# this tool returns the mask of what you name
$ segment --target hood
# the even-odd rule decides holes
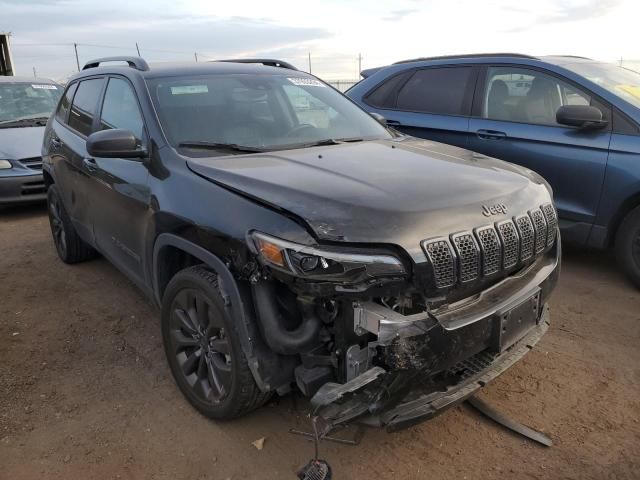
[[[0,128],[0,159],[16,160],[41,156],[41,151],[45,129],[44,125],[35,127],[7,128]]]
[[[384,243],[400,245],[415,259],[424,259],[420,246],[420,240],[449,234],[499,221],[551,201],[549,193],[542,180],[523,168],[465,150],[434,142],[411,139],[407,140],[383,140],[283,151],[271,154],[258,154],[209,158],[188,158],[189,169],[214,182],[292,213],[305,221],[320,240],[365,243]],[[488,218],[483,215],[483,205],[491,206],[503,203],[508,209],[507,214],[497,214]]]

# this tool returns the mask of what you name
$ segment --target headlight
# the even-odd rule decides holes
[[[406,271],[401,261],[393,255],[379,254],[365,254],[341,252],[315,248],[287,241],[258,232],[252,232],[251,237],[258,253],[263,263],[290,274],[301,277],[320,280],[332,280],[350,283],[357,283],[383,277],[393,277],[397,278],[406,276]]]
[[[12,164],[7,160],[0,160],[0,170],[10,169],[12,168]]]

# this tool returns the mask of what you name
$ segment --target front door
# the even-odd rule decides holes
[[[146,237],[145,226],[149,224],[146,217],[149,213],[150,193],[148,185],[148,172],[146,160],[139,159],[89,157],[86,163],[92,182],[92,213],[96,243],[101,252],[139,284],[144,284],[143,263],[143,243]],[[135,91],[129,81],[122,77],[109,77],[99,115],[97,130],[117,128],[131,131],[139,141],[141,147],[145,146],[146,138],[143,120]]]
[[[570,83],[542,71],[514,66],[488,67],[482,90],[478,94],[469,128],[472,135],[469,149],[527,167],[543,176],[553,188],[555,204],[561,217],[564,237],[573,242],[584,243],[596,218],[606,169],[611,133],[611,128],[596,130],[582,130],[561,125],[556,122],[556,112],[561,105],[593,105],[601,109],[605,118],[610,118],[610,109],[586,92]]]

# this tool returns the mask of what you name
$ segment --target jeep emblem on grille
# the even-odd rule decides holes
[[[507,212],[507,206],[504,204],[497,204],[489,206],[485,205],[482,205],[482,214],[487,217],[489,217],[493,215],[506,214]]]

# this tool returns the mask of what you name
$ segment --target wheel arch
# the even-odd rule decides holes
[[[615,243],[619,228],[626,216],[633,210],[640,205],[640,190],[623,201],[616,211],[611,221],[608,233],[607,244],[608,247],[612,247]]]
[[[162,306],[162,297],[167,286],[172,277],[181,268],[175,269],[176,265],[171,263],[171,254],[188,255],[186,266],[197,264],[204,264],[218,275],[218,284],[225,308],[237,324],[241,345],[254,378],[261,391],[265,392],[283,388],[291,382],[294,366],[291,357],[283,357],[266,348],[258,330],[253,305],[253,299],[248,282],[237,282],[227,266],[218,256],[202,247],[180,236],[170,233],[163,233],[157,237],[153,250],[153,269],[152,273],[154,298],[158,305]]]

